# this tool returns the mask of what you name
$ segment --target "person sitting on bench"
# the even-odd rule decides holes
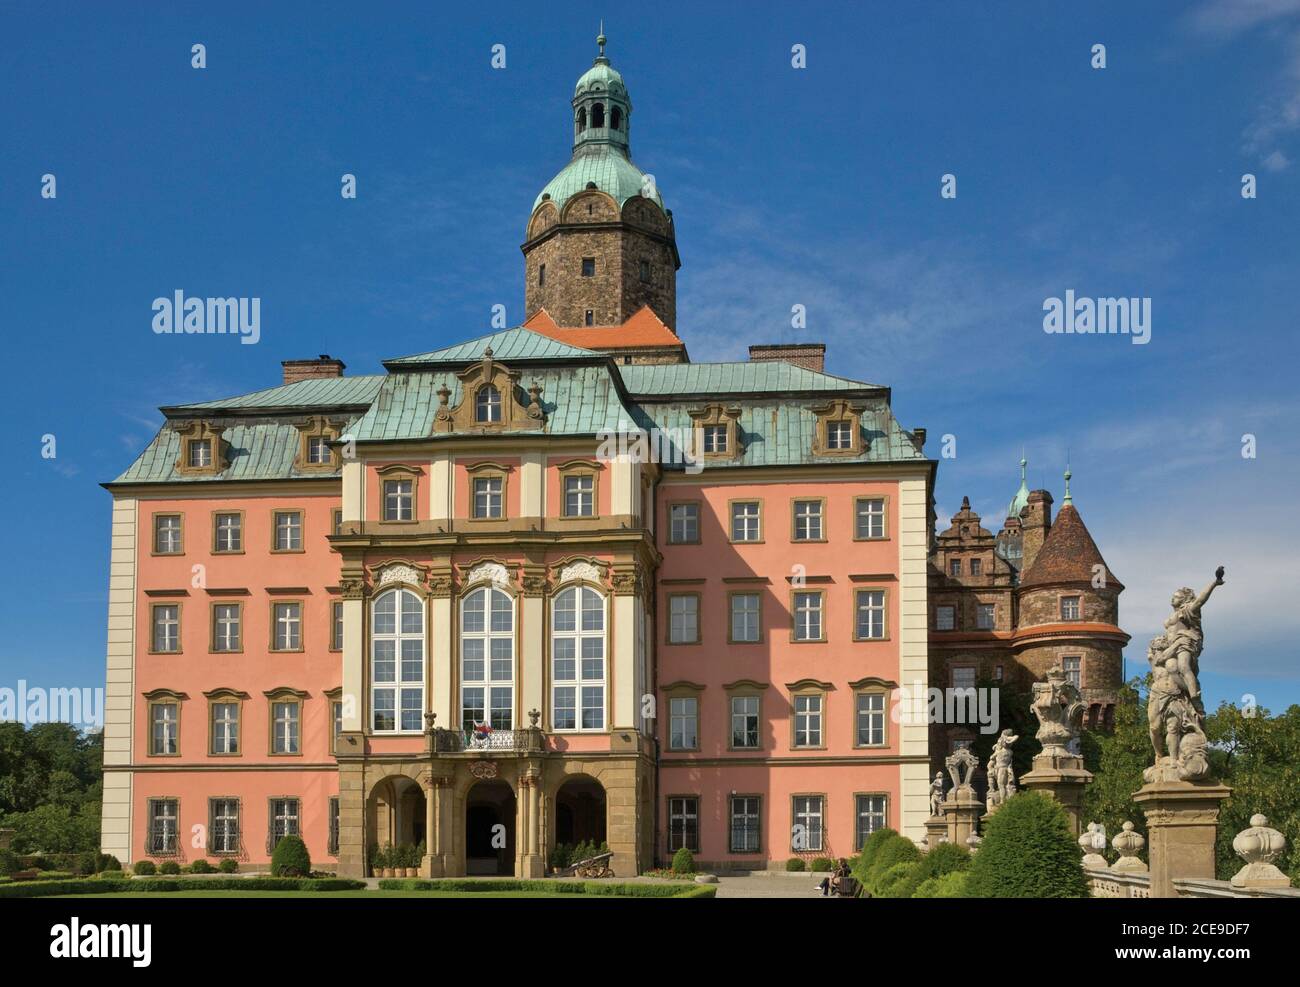
[[[851,876],[849,864],[845,858],[840,858],[834,872],[819,883],[815,890],[821,890],[823,897],[839,893],[845,879]]]

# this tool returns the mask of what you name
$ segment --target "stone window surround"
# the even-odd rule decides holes
[[[422,706],[427,710],[430,692],[430,609],[431,595],[422,584],[416,584],[403,579],[383,583],[379,582],[381,569],[394,564],[408,565],[397,560],[388,560],[372,571],[373,590],[363,610],[365,623],[364,666],[365,689],[368,697],[363,719],[363,732],[370,737],[413,736],[424,731],[402,730],[400,726],[401,713],[400,692],[404,685],[397,677],[392,684],[383,683],[382,688],[392,688],[394,695],[394,730],[376,730],[374,726],[374,609],[379,599],[388,593],[406,591],[412,593],[421,603],[422,672],[420,685]],[[401,614],[399,596],[395,616],[399,639]],[[401,657],[399,648],[394,649],[396,668],[400,669]],[[453,672],[453,677],[459,682],[459,658]],[[330,729],[333,734],[333,708],[331,702],[330,710],[331,718]],[[418,571],[422,581],[426,572],[421,566]],[[457,644],[460,638],[459,622],[456,626]],[[335,692],[341,697],[343,691],[341,685]],[[473,589],[481,588],[484,584],[476,583]]]
[[[732,460],[741,456],[743,452],[738,422],[742,412],[739,406],[727,407],[719,403],[712,403],[702,408],[689,410],[688,414],[693,423],[692,443],[696,457],[702,460]],[[703,429],[705,425],[725,425],[727,429],[726,436],[727,449],[722,452],[704,452]]]
[[[268,738],[267,756],[277,758],[304,757],[304,746],[305,702],[309,696],[308,692],[286,686],[282,686],[264,692],[267,702]],[[276,731],[275,707],[276,703],[294,703],[297,707],[297,752],[275,751]]]
[[[143,694],[146,704],[147,715],[146,720],[148,733],[146,743],[147,758],[179,758],[181,754],[181,729],[183,704],[190,698],[186,693],[164,688],[159,688]],[[161,706],[175,706],[175,724],[176,752],[171,754],[159,753],[154,750],[153,724],[154,720],[154,709]]]
[[[332,599],[330,602],[330,633],[329,646],[327,650],[333,653],[341,653],[343,649],[343,640],[335,641],[335,629],[338,625],[343,609],[343,600],[339,599]]]
[[[247,528],[246,523],[246,511],[242,509],[216,509],[211,511],[211,528],[212,532],[211,551],[213,555],[240,555],[245,554]],[[220,519],[229,516],[238,516],[239,549],[223,549],[218,547],[219,542],[218,535]]]
[[[763,544],[765,540],[765,527],[764,523],[765,503],[765,498],[746,497],[727,500],[727,506],[726,531],[728,543],[745,545],[756,544]],[[753,539],[735,539],[734,534],[734,507],[746,504],[756,504],[758,508],[757,518],[758,526],[758,537]]]
[[[765,593],[760,586],[750,588],[727,590],[727,643],[737,645],[762,644],[765,640],[763,617],[763,602]],[[733,599],[738,596],[754,596],[758,597],[757,624],[758,636],[751,640],[742,640],[734,638],[734,620]]]
[[[790,509],[791,523],[790,536],[791,542],[804,543],[824,543],[828,541],[828,524],[827,497],[815,497],[801,496],[792,498]],[[800,505],[818,503],[820,508],[816,515],[819,521],[820,537],[814,538],[801,538],[798,534],[798,509]]]
[[[670,855],[676,852],[672,847],[672,818],[673,820],[672,804],[674,800],[689,800],[695,802],[695,830],[694,847],[684,841],[683,846],[694,854],[700,853],[700,810],[701,796],[697,793],[675,793],[665,795],[665,819],[667,824],[664,829],[666,851]]]
[[[760,751],[764,749],[763,734],[764,719],[763,714],[763,694],[769,687],[769,683],[746,679],[742,679],[731,683],[724,684],[723,689],[726,699],[727,750],[733,752],[745,752]],[[734,741],[734,726],[732,701],[738,698],[755,698],[758,702],[757,718],[758,722],[758,743],[754,746],[735,746]]]
[[[890,517],[891,496],[887,494],[879,494],[877,495],[859,495],[854,497],[853,504],[853,541],[886,541],[891,538]],[[859,504],[865,501],[878,501],[882,503],[882,534],[878,536],[858,536],[858,527]]]
[[[575,578],[554,586],[549,595],[550,618],[549,622],[550,646],[546,650],[546,660],[551,663],[545,674],[550,702],[547,719],[550,729],[557,734],[604,734],[610,732],[611,704],[611,664],[610,657],[613,652],[614,636],[610,595],[603,586],[586,579]],[[580,648],[575,649],[576,670],[580,677],[563,681],[566,688],[571,682],[576,692],[575,727],[561,729],[554,726],[555,690],[557,684],[554,674],[554,641],[557,634],[554,618],[555,604],[560,594],[569,589],[578,590],[586,589],[593,591],[601,598],[603,611],[604,669],[600,684],[603,691],[603,725],[598,728],[585,728],[581,726],[582,707],[580,694],[585,682],[580,676],[582,657]],[[579,591],[576,618],[580,630],[581,620],[581,595]]]
[[[185,537],[185,516],[183,512],[177,511],[162,511],[152,513],[150,525],[150,555],[155,556],[172,557],[184,555]],[[177,551],[171,552],[158,551],[158,519],[171,517],[178,518],[180,522],[179,529],[179,540],[180,546]]]
[[[861,431],[861,416],[866,407],[860,405],[856,405],[843,398],[837,398],[822,406],[810,409],[817,415],[812,450],[814,455],[828,457],[851,457],[861,455],[864,449]],[[850,446],[846,449],[833,449],[829,447],[828,432],[828,423],[847,420],[850,424]]]
[[[402,463],[390,463],[375,469],[378,486],[378,516],[376,520],[385,525],[406,525],[418,523],[421,519],[420,502],[420,481],[423,471],[420,467]],[[385,518],[387,489],[386,485],[389,481],[409,480],[411,484],[411,517],[406,520],[390,520]]]
[[[701,719],[700,714],[702,694],[705,690],[705,686],[684,680],[679,680],[661,687],[664,698],[667,715],[663,718],[665,725],[665,751],[685,753],[701,751]],[[691,747],[676,747],[672,746],[671,703],[672,699],[687,699],[695,699],[695,745]]]
[[[829,800],[826,792],[799,791],[791,793],[789,797],[790,813],[790,830],[791,836],[790,849],[792,853],[823,853],[825,848],[827,835],[829,815]],[[794,846],[795,825],[797,824],[796,805],[797,800],[803,798],[814,798],[820,800],[820,836],[819,845],[800,848]]]
[[[181,838],[180,823],[181,800],[178,796],[158,795],[147,797],[146,802],[145,839],[146,855],[152,857],[175,857],[179,855]],[[174,835],[174,847],[171,851],[155,849],[153,829],[154,806],[161,803],[172,803],[175,808],[175,817],[176,831]]]
[[[790,618],[789,641],[793,644],[818,644],[827,642],[828,618],[828,594],[825,590],[812,588],[806,585],[802,587],[791,587],[789,591],[789,608]],[[820,599],[820,604],[817,610],[819,614],[819,636],[803,638],[797,637],[799,615],[797,609],[797,598],[798,594],[810,594],[817,595]]]
[[[242,601],[223,598],[219,598],[209,602],[209,654],[216,655],[224,655],[243,654],[245,650],[245,624],[244,617],[245,609]],[[235,649],[217,649],[217,631],[218,627],[216,609],[225,606],[235,606],[237,610],[239,647]]]
[[[293,466],[295,471],[305,473],[332,473],[338,470],[341,464],[339,454],[332,444],[338,441],[344,423],[332,420],[324,416],[314,416],[294,424],[299,433],[299,443]],[[325,437],[329,443],[329,460],[324,463],[312,463],[309,456],[310,440],[319,437]]]
[[[306,549],[305,510],[298,508],[272,508],[271,517],[270,550],[272,554],[304,554]],[[287,548],[281,549],[277,547],[278,519],[281,515],[288,515],[296,514],[298,518],[299,542],[299,548]]]
[[[226,687],[222,687],[202,693],[208,702],[208,729],[207,750],[208,756],[226,758],[242,757],[244,752],[244,702],[251,697],[248,693]],[[233,753],[220,753],[215,750],[215,707],[219,704],[232,704],[236,704],[236,717],[235,721],[238,750]]]
[[[467,478],[467,503],[466,520],[476,523],[502,521],[509,519],[508,503],[510,474],[514,471],[514,466],[491,461],[480,461],[464,467]],[[480,479],[501,479],[501,511],[498,516],[482,515],[476,515],[476,499],[475,482]]]
[[[194,420],[174,423],[171,427],[179,434],[180,451],[174,469],[180,476],[201,476],[218,475],[227,469],[229,444],[223,439],[224,426],[217,426],[206,420]],[[190,447],[194,441],[211,440],[211,462],[209,466],[197,467],[189,465]]]
[[[341,685],[323,693],[328,705],[330,716],[329,728],[330,734],[329,750],[331,754],[337,754],[339,750],[339,742],[341,735],[341,731],[335,729],[335,725],[338,719],[334,713],[334,707],[343,703],[343,690]]]
[[[602,516],[600,510],[600,475],[605,466],[597,460],[583,459],[579,458],[562,463],[555,467],[559,482],[559,520],[569,519],[583,521],[598,519]],[[588,515],[567,513],[566,481],[569,477],[591,476],[591,495],[592,513]]]
[[[209,841],[203,852],[208,856],[221,857],[238,857],[242,851],[243,843],[243,803],[240,797],[232,795],[216,795],[208,797],[208,827]],[[215,849],[210,838],[215,831],[215,802],[234,802],[236,807],[235,820],[237,839],[235,849],[226,851]]]
[[[700,499],[683,498],[665,501],[665,515],[666,543],[673,545],[693,544],[697,545],[702,543],[702,529],[704,501]],[[674,506],[694,505],[696,509],[696,538],[678,540],[673,537],[672,526],[672,510]]]
[[[184,653],[183,637],[184,625],[184,599],[165,600],[154,601],[149,604],[149,648],[148,653],[152,655],[178,655]],[[177,645],[174,650],[157,650],[156,645],[156,611],[161,607],[175,607],[177,612],[176,620],[177,624],[176,639]]]
[[[832,683],[807,678],[786,684],[790,699],[790,727],[789,750],[825,750],[828,746],[828,705],[829,693],[836,689]],[[797,716],[795,699],[799,696],[815,696],[820,697],[820,743],[815,745],[801,745],[797,743]]]
[[[269,601],[269,634],[268,651],[272,653],[303,653],[306,649],[307,624],[305,599],[296,597],[290,598],[276,598]],[[298,648],[276,648],[277,619],[276,612],[277,607],[288,604],[296,604],[298,608]]]
[[[858,839],[859,833],[858,823],[859,817],[858,807],[859,799],[864,798],[881,798],[884,803],[885,827],[889,826],[890,809],[891,801],[888,793],[879,791],[859,791],[853,793],[853,817],[854,847],[855,853],[861,851],[861,843]]]
[[[892,631],[890,617],[891,596],[890,587],[886,585],[868,585],[855,585],[852,592],[853,612],[853,641],[858,642],[873,643],[890,641]],[[864,637],[859,635],[859,627],[858,616],[860,595],[867,592],[879,592],[883,594],[882,611],[883,633],[878,637]]]
[[[898,688],[896,683],[875,677],[868,677],[849,683],[853,698],[853,748],[858,749],[880,750],[889,747],[891,742],[889,698],[892,691]],[[880,695],[884,697],[882,709],[882,741],[877,744],[859,744],[858,718],[859,716],[858,699],[860,695]]]
[[[674,646],[692,646],[702,644],[702,594],[698,591],[688,591],[686,592],[670,592],[666,594],[664,644]],[[679,597],[692,597],[696,600],[695,615],[695,635],[693,639],[687,640],[672,640],[672,603],[674,599]]]
[[[765,804],[765,799],[762,793],[735,791],[728,793],[727,807],[728,853],[736,855],[763,854],[764,838],[764,828],[763,823]],[[731,839],[733,831],[732,822],[734,818],[733,809],[733,801],[739,798],[753,798],[758,800],[758,837],[757,846],[751,850],[736,850]]]

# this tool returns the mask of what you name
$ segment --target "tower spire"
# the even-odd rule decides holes
[[[1070,491],[1070,482],[1072,473],[1067,460],[1067,466],[1064,472],[1065,488],[1063,505],[1072,505],[1072,499]]]
[[[600,29],[596,40],[599,48],[597,61],[599,62],[606,59],[605,52],[605,48],[607,41],[603,27],[603,17],[600,22]]]

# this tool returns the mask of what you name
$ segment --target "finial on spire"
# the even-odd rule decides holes
[[[1070,491],[1070,481],[1072,474],[1068,462],[1064,473],[1065,489],[1063,505],[1068,505],[1072,504],[1072,499]]]
[[[599,58],[605,58],[605,48],[607,41],[603,27],[603,17],[600,22],[600,30],[597,39],[596,38],[599,48]]]

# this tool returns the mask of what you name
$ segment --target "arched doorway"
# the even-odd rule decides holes
[[[465,814],[466,875],[481,875],[514,876],[516,803],[514,792],[508,784],[500,780],[484,780],[474,784],[467,793]]]
[[[592,842],[598,845],[607,840],[607,829],[606,795],[603,786],[593,778],[585,775],[578,775],[567,780],[558,790],[555,798],[556,818],[556,844],[572,846],[584,842]]]
[[[370,799],[368,827],[372,845],[379,847],[409,845],[414,847],[426,839],[425,795],[420,785],[412,779],[403,775],[386,777],[375,785]]]

